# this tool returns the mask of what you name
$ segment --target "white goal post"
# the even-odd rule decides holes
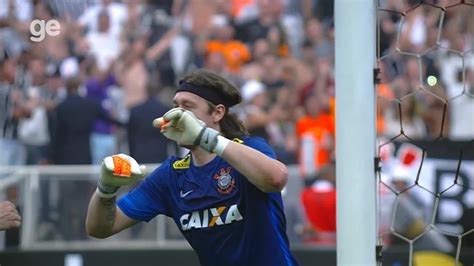
[[[376,180],[374,166],[376,137],[375,124],[375,101],[374,70],[376,63],[376,5],[375,0],[335,0],[335,33],[336,121],[337,201],[337,265],[362,265],[367,266],[376,264],[376,241],[377,237],[376,220]]]

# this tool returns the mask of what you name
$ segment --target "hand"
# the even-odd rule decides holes
[[[180,145],[195,145],[200,144],[196,141],[199,137],[200,133],[205,126],[204,122],[196,118],[194,114],[191,112],[181,108],[174,108],[169,111],[161,118],[155,119],[154,123],[155,127],[160,127],[162,134],[169,139],[176,141]]]
[[[16,228],[20,227],[21,223],[21,218],[14,204],[8,201],[3,201],[5,202],[0,202],[0,230],[4,230],[9,229]]]
[[[158,118],[153,121],[154,126],[160,128],[163,135],[169,139],[176,141],[180,146],[198,145],[206,151],[213,152],[221,155],[229,140],[221,136],[217,130],[207,127],[205,123],[197,118],[192,112],[181,108],[174,108],[164,114],[163,118]]]
[[[145,166],[140,166],[136,161],[136,160],[129,156],[124,154],[116,154],[118,155],[109,156],[104,159],[102,163],[101,170],[101,175],[98,184],[98,191],[100,197],[106,198],[114,197],[120,186],[133,184],[144,177]]]

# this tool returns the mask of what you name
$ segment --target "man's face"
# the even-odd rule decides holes
[[[190,111],[199,119],[206,123],[207,126],[213,127],[214,124],[212,120],[212,114],[209,114],[208,109],[209,108],[208,103],[205,99],[192,93],[188,92],[179,92],[175,94],[173,101],[174,107],[179,107]]]

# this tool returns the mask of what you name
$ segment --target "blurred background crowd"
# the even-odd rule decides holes
[[[169,155],[178,152],[174,145],[166,141],[158,131],[152,128],[151,121],[168,110],[178,79],[185,73],[197,68],[203,68],[222,74],[242,90],[243,103],[234,108],[252,134],[266,138],[273,147],[279,159],[288,164],[298,164],[301,176],[310,179],[317,175],[327,181],[318,186],[324,191],[334,185],[335,120],[335,59],[334,4],[331,0],[105,0],[0,0],[0,165],[73,164],[98,164],[106,156],[120,152],[128,153],[142,163],[159,163]],[[474,136],[474,19],[472,6],[460,5],[447,8],[441,25],[442,9],[429,4],[418,6],[418,0],[381,0],[379,16],[380,27],[378,44],[380,79],[378,103],[377,135],[389,139],[399,135],[416,140],[446,138],[456,140],[472,140]],[[43,40],[35,42],[29,39],[39,28],[31,29],[30,24],[35,19],[60,22],[60,34],[56,36],[45,35]],[[460,1],[434,0],[425,2],[446,7]],[[335,220],[316,225],[328,231],[335,231]],[[406,12],[402,28],[398,28],[403,16],[398,12]],[[429,76],[435,77],[436,82],[426,83]]]

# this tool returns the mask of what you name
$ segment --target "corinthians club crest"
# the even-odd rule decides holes
[[[227,167],[227,169],[223,168],[221,168],[219,173],[214,175],[214,179],[218,180],[217,181],[217,190],[222,194],[228,194],[232,191],[235,186],[235,182],[234,178],[230,175],[231,167]]]

